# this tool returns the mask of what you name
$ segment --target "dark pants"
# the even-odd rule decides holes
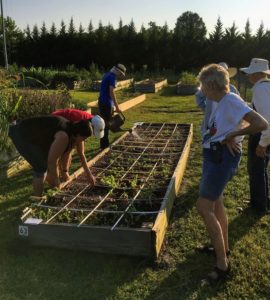
[[[250,191],[250,206],[261,212],[265,212],[270,208],[270,204],[268,196],[268,179],[267,168],[269,159],[268,155],[266,158],[261,158],[256,155],[256,147],[258,146],[261,134],[262,133],[251,135],[249,136],[248,147],[248,168]]]
[[[11,125],[9,128],[9,136],[13,142],[17,150],[25,159],[32,167],[34,172],[34,177],[42,177],[45,172],[46,174],[47,168],[48,154],[43,151],[39,145],[32,144],[26,141],[23,137],[20,131],[20,125]]]
[[[109,104],[102,104],[99,102],[98,104],[99,108],[99,112],[100,116],[104,119],[105,123],[104,137],[100,139],[100,148],[103,149],[107,148],[109,145],[109,130],[108,123],[111,119],[113,110],[112,111],[112,106]]]

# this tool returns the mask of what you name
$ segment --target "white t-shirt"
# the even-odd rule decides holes
[[[210,148],[210,142],[219,142],[223,141],[228,134],[234,131],[245,127],[246,123],[242,118],[249,112],[253,110],[245,103],[241,97],[233,93],[227,93],[217,104],[216,109],[212,110],[209,120],[208,125],[208,129],[203,137],[203,148]],[[237,142],[241,143],[243,139],[243,136],[236,138]]]
[[[253,95],[252,102],[254,106],[256,111],[264,117],[268,122],[270,125],[270,81],[267,81],[267,79],[261,79],[254,85],[252,89],[253,91]],[[267,129],[263,131],[260,139],[259,144],[264,147],[270,145],[270,126],[269,124]]]

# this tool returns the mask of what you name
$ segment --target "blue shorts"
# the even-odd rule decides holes
[[[222,158],[220,163],[216,163],[214,159],[213,149],[203,149],[203,167],[202,176],[200,184],[199,193],[200,197],[201,197],[214,201],[218,199],[222,194],[225,187],[228,182],[233,176],[235,174],[239,164],[241,156],[241,153],[236,154],[233,156],[229,151],[226,145],[222,145]]]

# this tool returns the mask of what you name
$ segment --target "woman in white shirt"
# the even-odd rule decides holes
[[[206,282],[213,283],[226,278],[229,273],[230,268],[227,256],[229,252],[228,237],[228,224],[227,217],[223,203],[223,191],[226,185],[235,173],[240,161],[241,153],[241,146],[243,135],[259,132],[267,128],[268,124],[264,118],[247,106],[247,105],[238,95],[229,92],[229,74],[224,68],[216,64],[211,64],[203,68],[198,77],[201,84],[201,89],[206,97],[217,103],[216,109],[212,111],[211,115],[209,119],[207,129],[203,137],[203,167],[200,185],[199,197],[197,201],[197,207],[198,211],[202,217],[214,248],[216,256],[216,266],[213,272],[207,275]],[[238,145],[238,151],[236,151],[234,146],[236,141]]]

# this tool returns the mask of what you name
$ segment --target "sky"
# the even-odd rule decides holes
[[[44,20],[47,28],[51,27],[53,21],[58,29],[62,20],[68,25],[72,16],[77,29],[80,23],[86,29],[91,19],[94,28],[97,28],[100,20],[104,26],[110,23],[117,29],[120,19],[122,19],[124,25],[129,24],[132,18],[138,31],[142,24],[147,28],[150,21],[154,22],[158,25],[163,26],[166,21],[170,29],[174,28],[177,19],[184,11],[191,11],[197,13],[203,20],[206,25],[208,32],[212,32],[217,21],[218,17],[220,17],[224,27],[231,27],[234,21],[240,32],[243,32],[247,19],[249,19],[253,34],[256,32],[262,22],[265,28],[270,30],[270,0],[227,0],[225,1],[215,0],[115,0],[11,0],[3,0],[4,16],[9,16],[15,21],[17,26],[23,30],[28,25],[32,28],[36,23],[40,28]]]

